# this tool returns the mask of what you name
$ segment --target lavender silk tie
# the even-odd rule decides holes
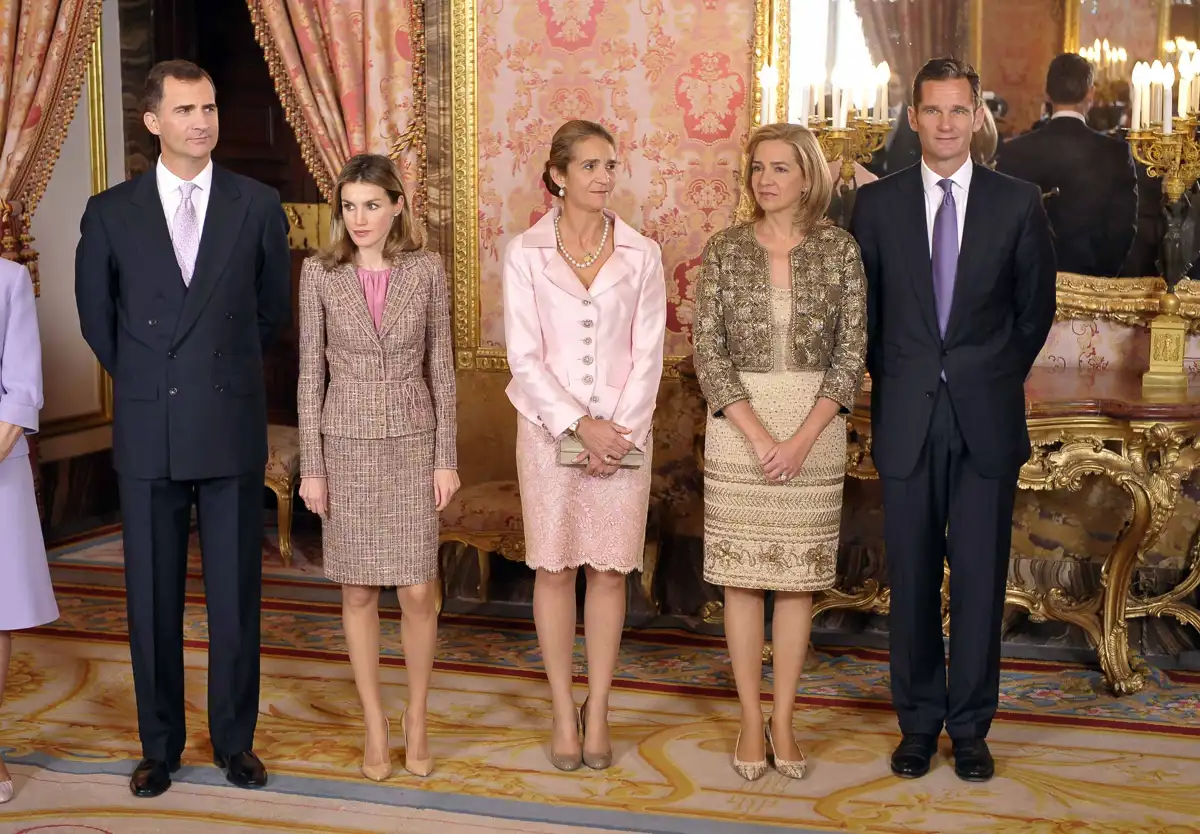
[[[935,216],[932,241],[932,274],[939,333],[944,339],[950,314],[957,269],[959,250],[957,212],[950,179],[942,179],[937,184],[944,190],[944,196]]]

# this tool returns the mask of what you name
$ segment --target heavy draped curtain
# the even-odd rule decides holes
[[[907,88],[922,65],[931,58],[952,55],[964,58],[965,45],[961,41],[960,29],[967,13],[961,0],[855,0],[855,6],[863,22],[864,36],[874,59],[887,61],[892,71],[898,74]]]
[[[9,203],[20,203],[27,215],[34,211],[45,190],[77,104],[87,65],[87,58],[100,18],[101,0],[0,0],[0,134],[4,138],[0,155],[0,198]]]
[[[296,133],[307,165],[323,195],[329,200],[340,168],[353,155],[366,152],[389,154],[398,162],[408,195],[418,216],[424,215],[424,125],[425,113],[423,0],[247,0],[258,40],[264,52],[290,125]]]

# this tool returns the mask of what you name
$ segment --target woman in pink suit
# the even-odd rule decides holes
[[[0,698],[2,702],[12,644],[11,632],[43,625],[57,619],[58,611],[49,573],[39,519],[26,434],[37,432],[42,398],[41,350],[33,287],[28,271],[11,260],[0,259]],[[13,798],[13,785],[5,764],[0,759],[0,805]]]
[[[667,296],[659,246],[606,209],[617,170],[614,139],[604,127],[588,121],[570,121],[555,133],[542,181],[561,204],[512,241],[505,252],[503,287],[507,355],[513,378],[506,392],[519,413],[516,455],[525,529],[527,564],[535,570],[534,618],[553,700],[552,763],[561,770],[608,767],[612,759],[607,718],[609,693],[625,617],[625,576],[641,567],[651,479],[651,426],[662,370]],[[578,712],[571,690],[576,621],[576,573],[585,567],[587,582],[584,619],[589,694]],[[575,439],[583,448],[574,465],[560,465],[559,443]]]

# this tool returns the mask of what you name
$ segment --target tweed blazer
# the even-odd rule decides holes
[[[305,260],[300,281],[300,364],[298,402],[302,476],[325,476],[322,434],[363,440],[435,432],[435,468],[456,469],[456,397],[448,287],[442,263],[436,254],[419,251],[402,254],[391,270],[380,329],[376,330],[354,266],[348,263],[327,271],[314,256]]]

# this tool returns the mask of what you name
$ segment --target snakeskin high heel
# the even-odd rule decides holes
[[[742,778],[748,781],[754,781],[760,779],[766,774],[768,767],[768,763],[766,759],[753,762],[746,762],[737,758],[737,750],[740,745],[741,731],[739,730],[738,736],[735,742],[735,748],[733,756],[733,768]]]
[[[789,778],[796,779],[802,779],[806,772],[806,760],[802,751],[800,751],[800,759],[796,761],[790,761],[779,758],[776,753],[769,720],[765,726],[768,754],[777,772]]]

